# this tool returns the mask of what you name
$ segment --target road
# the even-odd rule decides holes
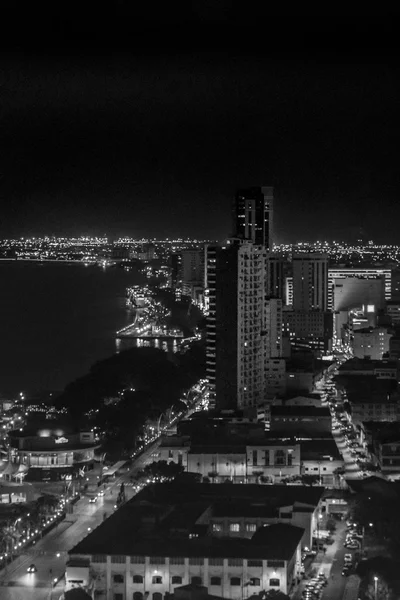
[[[104,498],[99,498],[96,504],[89,503],[88,497],[83,497],[75,504],[73,514],[67,515],[66,519],[42,539],[0,572],[0,600],[50,600],[57,600],[63,592],[64,588],[63,580],[53,589],[54,580],[62,577],[68,557],[67,552],[87,535],[104,520],[104,515],[110,515],[114,510],[114,505],[121,482],[129,482],[130,477],[147,464],[153,461],[152,455],[158,448],[161,440],[157,440],[135,461],[131,469],[108,486]],[[127,484],[125,488],[127,499],[132,497],[134,493],[132,487]],[[27,568],[33,562],[38,570],[33,574],[27,574]]]

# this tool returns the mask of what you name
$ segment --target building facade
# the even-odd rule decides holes
[[[273,187],[254,187],[240,190],[236,193],[233,211],[233,217],[234,237],[244,240],[251,241],[254,245],[263,246],[271,252],[273,244]]]
[[[374,328],[370,327],[368,328],[360,329],[353,332],[353,338],[352,342],[353,354],[355,358],[377,360],[382,360],[386,354],[388,354],[390,350],[390,339],[392,336],[385,327],[378,327]]]
[[[10,431],[11,461],[27,467],[26,481],[54,481],[74,479],[82,469],[88,470],[93,468],[95,449],[100,446],[95,441],[93,432],[66,433],[61,429],[53,429],[44,427],[38,430]]]
[[[293,306],[294,310],[307,311],[315,311],[313,310],[326,311],[328,308],[328,257],[325,255],[313,254],[307,254],[296,254],[292,256],[293,278]]]
[[[278,300],[273,307],[267,303],[266,292],[266,269],[267,253],[264,247],[245,242],[231,244],[225,248],[209,247],[207,253],[207,288],[206,292],[208,308],[206,331],[206,368],[209,385],[209,403],[220,408],[241,408],[259,405],[265,401],[268,385],[266,360],[270,357],[271,344],[275,345],[275,353],[279,351],[280,333],[276,326],[271,332],[271,310],[279,311]]]

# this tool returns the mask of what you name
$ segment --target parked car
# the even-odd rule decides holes
[[[344,562],[345,564],[352,563],[353,561],[353,555],[349,553],[346,553],[344,556]]]
[[[348,540],[350,541],[346,541],[345,544],[344,544],[347,549],[358,549],[359,547],[359,543],[354,541],[355,540]]]

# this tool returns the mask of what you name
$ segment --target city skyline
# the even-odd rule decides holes
[[[90,51],[90,30],[86,45],[75,48],[66,42],[63,52],[53,52],[51,45],[26,57],[23,52],[3,52],[0,59],[5,78],[1,122],[4,144],[1,175],[3,209],[0,232],[2,238],[50,234],[71,236],[76,234],[143,237],[192,237],[223,239],[230,234],[232,203],[237,189],[253,186],[274,186],[274,223],[276,243],[290,243],[303,239],[344,239],[352,242],[361,234],[380,243],[397,243],[400,183],[397,170],[398,154],[394,139],[398,128],[398,67],[390,57],[390,47],[373,53],[354,53],[360,34],[354,34],[353,47],[327,53],[320,41],[309,49],[290,21],[284,47],[275,45],[280,26],[264,47],[233,42],[238,23],[227,40],[227,27],[222,26],[219,47],[207,46],[206,35],[197,48],[198,39],[177,49],[165,34],[152,49],[144,43],[146,29],[137,42],[120,47],[114,34],[98,54],[95,47]],[[304,37],[311,33],[310,25],[301,30]],[[335,32],[333,24],[326,32],[332,38]]]

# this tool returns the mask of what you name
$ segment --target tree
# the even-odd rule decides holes
[[[182,465],[179,465],[173,462],[167,463],[167,461],[156,461],[146,466],[143,470],[139,471],[137,475],[137,479],[150,479],[151,481],[168,480],[172,480],[178,475],[184,472],[184,469]]]
[[[318,475],[305,474],[301,476],[302,483],[311,486],[318,483],[320,479]]]

